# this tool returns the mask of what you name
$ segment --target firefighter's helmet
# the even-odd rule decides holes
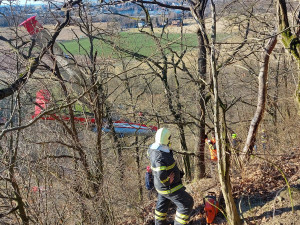
[[[160,128],[156,133],[155,139],[155,143],[161,144],[163,145],[167,145],[169,144],[169,140],[171,135],[170,131],[166,128]]]

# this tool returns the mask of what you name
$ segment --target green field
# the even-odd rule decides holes
[[[153,38],[146,34],[138,33],[123,32],[119,35],[114,37],[104,36],[100,38],[104,40],[94,40],[94,50],[98,50],[98,55],[106,57],[115,57],[119,54],[117,50],[126,50],[133,53],[138,53],[145,56],[149,56],[157,53],[158,49]],[[68,51],[75,55],[83,55],[87,54],[90,50],[90,44],[88,38],[81,38],[78,43],[76,40],[71,41],[67,41],[62,43]],[[162,37],[163,38],[157,37],[157,38],[161,39],[161,45],[166,52],[168,47],[175,51],[179,51],[181,49],[180,42],[180,34],[169,34]],[[183,46],[191,49],[197,45],[197,38],[195,34],[185,34],[183,38]],[[124,54],[130,54],[122,52]],[[65,50],[66,54],[68,52]]]
[[[94,51],[98,50],[98,56],[117,58],[121,51],[123,57],[132,53],[137,53],[147,57],[159,54],[159,49],[155,42],[154,38],[146,34],[140,33],[122,32],[117,36],[112,37],[110,36],[102,36],[98,39],[94,40]],[[187,48],[190,50],[197,47],[198,43],[196,34],[186,33],[181,39],[180,34],[176,33],[169,33],[171,34],[166,34],[162,37],[156,36],[160,41],[159,41],[162,47],[166,53],[170,52],[170,49],[177,52],[180,52],[181,48]],[[75,40],[62,42],[63,48],[66,53],[69,52],[75,55],[84,55],[89,54],[90,48],[90,43],[88,38],[83,38],[78,41]],[[227,39],[231,35],[225,34],[218,34],[218,39]]]

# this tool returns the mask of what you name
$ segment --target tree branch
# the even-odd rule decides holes
[[[41,60],[46,53],[49,48],[52,48],[56,40],[56,39],[64,27],[68,25],[70,20],[70,12],[68,9],[65,14],[65,20],[58,28],[53,35],[51,39],[47,44],[42,50],[38,56],[34,58],[32,58],[28,60],[29,64],[27,71],[23,74],[18,75],[20,78],[18,79],[7,88],[1,89],[0,90],[0,100],[12,95],[13,94],[18,91],[26,84],[28,80],[34,72],[35,72],[39,65]],[[81,3],[81,0],[76,1],[72,2],[72,0],[69,1],[72,6]],[[2,38],[1,38],[0,40],[6,40]]]

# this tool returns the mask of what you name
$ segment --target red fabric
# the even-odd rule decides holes
[[[38,104],[39,105],[35,105],[35,113],[34,115],[36,116],[40,114],[42,110],[46,109],[47,104],[51,101],[50,100],[51,96],[49,91],[47,90],[42,90],[44,89],[40,90],[36,93],[36,104]]]
[[[32,35],[37,33],[42,29],[43,29],[42,25],[40,25],[36,19],[36,16],[33,16],[29,18],[20,24],[20,26],[24,26],[31,36]]]

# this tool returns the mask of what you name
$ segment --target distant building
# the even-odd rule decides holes
[[[141,21],[142,22],[138,22],[138,28],[141,28],[145,27],[145,22]]]
[[[177,27],[181,26],[181,20],[174,20],[171,22],[171,26],[177,26]]]

